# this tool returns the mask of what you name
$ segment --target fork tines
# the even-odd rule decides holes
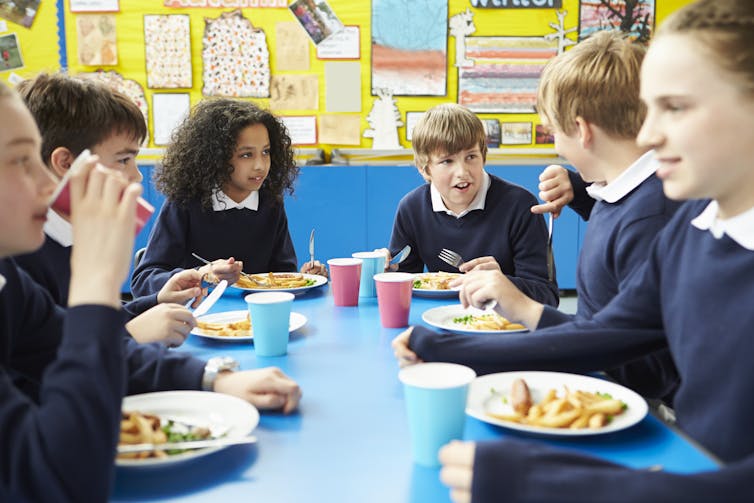
[[[438,257],[445,262],[452,266],[457,268],[463,261],[460,255],[452,250],[446,249],[442,249],[439,254]]]

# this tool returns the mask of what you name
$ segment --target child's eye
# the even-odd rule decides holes
[[[271,151],[269,150],[271,149],[265,149],[262,151],[262,155],[267,156],[269,156]]]

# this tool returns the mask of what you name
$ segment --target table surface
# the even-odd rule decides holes
[[[252,342],[210,340],[191,335],[180,349],[203,359],[226,354],[239,360],[243,369],[278,366],[302,386],[303,396],[298,413],[287,415],[264,412],[255,433],[259,440],[257,445],[235,446],[186,462],[162,468],[117,468],[112,501],[150,501],[213,502],[224,501],[295,502],[314,501],[343,502],[450,502],[448,490],[439,482],[439,469],[421,467],[412,463],[402,386],[397,378],[398,368],[389,343],[403,329],[387,329],[380,326],[376,299],[360,299],[359,307],[335,307],[328,284],[296,297],[292,310],[308,317],[306,325],[292,334],[286,357],[256,357]],[[566,440],[528,436],[467,417],[464,438],[476,440],[500,439],[506,437],[525,438],[594,455],[635,468],[662,465],[665,470],[684,473],[715,469],[716,463],[676,431],[650,415],[634,427],[615,433]],[[421,313],[430,308],[458,302],[454,299],[412,298],[410,324],[421,324]],[[242,293],[230,288],[210,312],[245,309]]]

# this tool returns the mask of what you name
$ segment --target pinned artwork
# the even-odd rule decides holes
[[[528,145],[532,143],[532,124],[528,122],[503,122],[501,125],[501,143],[504,145]]]
[[[190,36],[190,19],[188,15],[144,15],[145,52],[147,76],[147,87],[152,88],[192,88],[192,70]]]
[[[465,44],[466,36],[473,34],[476,30],[473,20],[473,14],[468,7],[466,10],[451,17],[449,23],[450,34],[455,38],[456,56],[455,67],[462,67],[473,66],[474,62],[466,57],[466,48]]]
[[[270,106],[271,110],[318,110],[318,76],[309,74],[277,74],[272,79],[270,101]]]
[[[535,130],[535,144],[554,144],[554,136],[545,126],[541,124],[537,124]]]
[[[400,149],[401,147],[398,138],[397,128],[404,125],[400,118],[400,114],[395,101],[391,93],[387,90],[383,89],[378,89],[378,98],[374,100],[373,106],[367,117],[367,121],[370,127],[362,135],[367,138],[373,138],[372,149]]]
[[[39,8],[40,0],[0,0],[0,17],[12,22],[20,25],[26,28],[30,28],[37,14]]]
[[[164,6],[170,8],[221,8],[225,7],[244,8],[286,8],[288,0],[164,0]]]
[[[617,0],[580,0],[579,5],[579,40],[583,40],[595,32],[603,30],[620,30],[631,39],[643,43],[648,43],[651,37],[655,19],[655,0],[637,0],[633,1]]]
[[[2,60],[0,68],[0,72],[4,72],[23,67],[24,65],[17,38],[15,33],[0,36],[0,56]]]
[[[411,141],[413,137],[413,132],[414,128],[420,119],[424,116],[425,112],[413,112],[407,111],[406,114],[405,128],[406,138],[407,141]]]
[[[577,31],[576,27],[565,29],[565,18],[567,14],[567,10],[557,10],[556,14],[558,21],[557,23],[551,22],[547,24],[556,32],[543,36],[547,40],[558,40],[558,54],[562,54],[568,46],[578,43],[566,37],[569,34]]]
[[[310,45],[308,37],[305,35],[296,22],[282,22],[276,24],[276,49],[275,53],[276,71],[308,71],[310,68]]]
[[[148,105],[144,91],[140,84],[133,80],[125,79],[122,75],[115,71],[109,71],[99,70],[94,72],[87,72],[76,74],[77,78],[96,80],[103,83],[112,89],[120,92],[130,98],[139,108],[144,116],[145,122],[148,122]],[[147,132],[147,136],[144,141],[143,145],[149,144],[149,135]]]
[[[289,6],[290,10],[299,22],[311,39],[314,44],[318,44],[332,35],[339,32],[343,29],[343,25],[325,0],[295,0]]]
[[[242,15],[241,9],[223,13],[217,19],[205,18],[205,29],[203,41],[203,79],[204,83],[203,94],[209,96],[248,97],[266,98],[270,96],[270,65],[266,34],[262,29],[255,28],[249,20]]]
[[[500,122],[496,119],[482,119],[482,121],[486,135],[487,148],[499,148],[501,141],[501,129]]]
[[[118,64],[118,58],[116,40],[116,33],[115,16],[111,14],[89,14],[76,16],[76,22],[78,42],[78,57],[80,65],[91,66],[112,66]]]

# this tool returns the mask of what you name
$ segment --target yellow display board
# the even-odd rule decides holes
[[[7,21],[8,32],[17,34],[25,66],[0,75],[6,81],[12,72],[21,77],[30,77],[41,71],[57,71],[60,67],[58,48],[57,5],[63,4],[66,55],[69,73],[91,72],[100,68],[114,71],[141,84],[150,108],[150,131],[153,127],[151,111],[153,93],[179,92],[190,94],[191,105],[202,99],[202,41],[206,18],[216,18],[232,8],[167,8],[162,0],[120,0],[120,11],[114,14],[117,36],[118,63],[112,66],[85,66],[79,63],[76,23],[77,14],[70,12],[69,1],[41,0],[39,11],[30,30]],[[193,88],[187,89],[149,89],[146,84],[146,66],[144,42],[144,16],[148,14],[184,14],[190,17]],[[448,0],[448,18],[468,9],[473,15],[475,30],[472,37],[515,36],[542,36],[554,32],[548,23],[558,22],[554,9],[515,9],[471,8],[470,0]],[[362,135],[370,127],[366,119],[376,98],[371,93],[371,1],[328,0],[329,5],[344,25],[359,27],[361,82],[361,112],[341,114],[356,119],[360,123],[359,145],[315,144],[329,153],[334,148],[372,148],[372,139]],[[309,42],[309,69],[304,71],[278,71],[275,55],[282,41],[276,40],[276,28],[279,23],[297,21],[288,8],[242,8],[243,15],[256,27],[265,30],[270,56],[271,75],[309,75],[317,78],[319,99],[317,109],[274,111],[279,115],[302,116],[333,115],[326,111],[325,64],[331,60],[318,60],[315,44]],[[406,123],[406,112],[422,111],[440,103],[458,101],[458,70],[455,66],[456,56],[455,41],[449,31],[447,47],[447,94],[443,96],[394,96],[401,120]],[[502,122],[520,122],[539,123],[535,113],[479,113],[481,118],[497,119]],[[567,28],[578,28],[579,0],[562,0],[562,8],[566,13],[563,25]],[[656,18],[658,24],[670,13],[691,0],[656,0]],[[411,144],[406,139],[406,129],[404,125],[398,129],[401,146],[408,148]],[[255,98],[262,106],[269,107],[269,98]],[[575,40],[577,35],[571,32],[568,37]]]

